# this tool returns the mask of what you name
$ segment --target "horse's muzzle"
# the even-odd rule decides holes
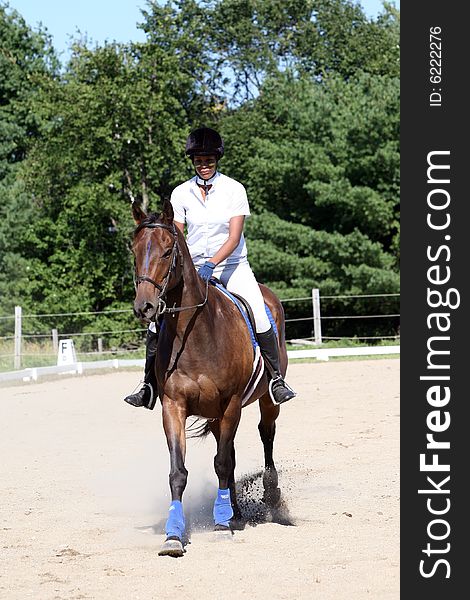
[[[155,317],[157,309],[157,304],[150,301],[147,299],[143,301],[138,301],[137,299],[134,303],[134,313],[137,318],[144,321],[149,322]]]

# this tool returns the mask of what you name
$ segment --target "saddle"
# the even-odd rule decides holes
[[[254,315],[250,305],[242,296],[233,292],[229,292],[225,286],[220,281],[215,278],[211,278],[210,283],[215,287],[235,304],[239,310],[245,321],[249,331],[254,353],[253,367],[251,376],[245,387],[242,398],[242,406],[244,406],[254,391],[264,373],[265,367],[269,371],[271,368],[269,364],[264,361],[256,335],[256,329]],[[266,313],[277,336],[278,332],[274,318],[266,302],[265,307]]]
[[[254,352],[259,345],[256,335],[256,329],[254,315],[250,304],[241,295],[228,291],[226,287],[216,278],[211,278],[210,283],[225,295],[236,305],[243,317],[247,325],[252,343]],[[271,324],[277,336],[278,336],[277,327],[273,316],[267,304],[265,302],[265,310]]]

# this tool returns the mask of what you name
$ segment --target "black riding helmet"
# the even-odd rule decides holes
[[[186,155],[190,156],[192,160],[195,155],[215,155],[218,161],[224,156],[224,144],[222,139],[218,132],[208,127],[201,127],[191,132],[187,140],[185,149]]]

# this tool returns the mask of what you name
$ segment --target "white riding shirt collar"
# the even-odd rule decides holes
[[[214,175],[209,179],[205,180],[196,175],[195,180],[197,185],[204,186],[213,185],[215,180],[216,180],[219,175],[220,174],[216,171]]]

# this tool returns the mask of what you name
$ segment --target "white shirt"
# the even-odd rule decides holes
[[[196,176],[175,188],[171,195],[171,201],[173,208],[175,221],[187,224],[187,243],[193,262],[198,266],[213,257],[228,238],[229,234],[229,220],[235,216],[250,216],[250,211],[246,191],[243,185],[235,180],[217,172],[210,182],[212,187],[203,201],[202,193],[196,182]],[[243,232],[238,246],[228,258],[219,265],[236,264],[247,261],[247,250]]]

